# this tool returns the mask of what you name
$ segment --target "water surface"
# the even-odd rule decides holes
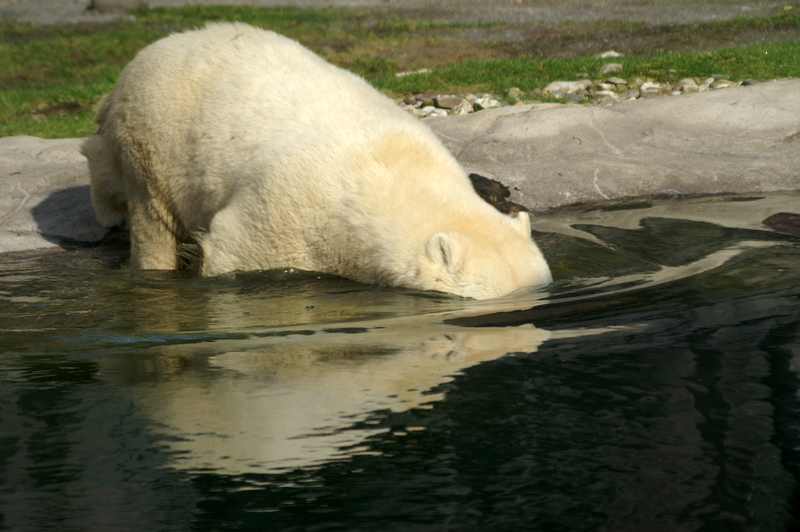
[[[799,194],[632,201],[570,209],[535,219],[535,235],[553,268],[555,285],[480,303],[429,293],[369,286],[307,272],[252,272],[211,279],[182,279],[170,273],[128,271],[124,244],[111,242],[101,247],[0,255],[0,530],[649,530],[781,530],[798,526],[800,473],[800,238],[765,228],[760,221],[777,212],[800,212]]]

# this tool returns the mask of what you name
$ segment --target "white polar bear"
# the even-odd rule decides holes
[[[173,269],[179,266],[179,244],[196,244],[202,259],[200,274],[210,276],[236,270],[295,268],[334,274],[362,282],[441,291],[479,299],[503,295],[523,287],[550,284],[552,275],[540,251],[531,239],[529,218],[525,212],[513,217],[502,215],[476,195],[464,171],[428,128],[356,75],[330,64],[290,39],[240,23],[215,23],[195,31],[171,35],[145,48],[124,70],[112,92],[101,101],[97,118],[98,132],[82,146],[90,165],[92,202],[99,222],[108,227],[126,224],[131,233],[131,266],[144,269]]]

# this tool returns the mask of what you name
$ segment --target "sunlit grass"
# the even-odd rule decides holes
[[[573,80],[578,72],[596,79],[599,68],[607,61],[586,52],[581,46],[598,35],[615,34],[627,38],[632,51],[618,61],[624,65],[623,78],[640,77],[663,81],[721,73],[733,79],[768,79],[800,75],[800,19],[800,15],[789,12],[762,19],[747,19],[677,26],[650,27],[639,23],[598,22],[526,28],[543,33],[527,41],[503,40],[504,24],[450,24],[398,16],[384,9],[319,8],[315,9],[196,5],[179,8],[142,9],[132,12],[134,17],[107,23],[45,26],[4,21],[0,26],[0,137],[23,134],[51,138],[89,135],[93,130],[93,109],[103,94],[109,91],[122,69],[142,47],[170,33],[200,26],[208,21],[242,21],[282,33],[299,41],[329,60],[361,75],[392,96],[424,91],[456,92],[473,91],[500,93],[513,85],[525,91],[543,87],[552,80]],[[729,34],[766,35],[775,42],[702,51],[667,52],[672,49],[701,49],[715,42],[727,42]],[[430,73],[396,77],[398,71],[428,68]],[[483,32],[493,38],[475,39],[474,32]],[[651,44],[636,44],[647,38]]]

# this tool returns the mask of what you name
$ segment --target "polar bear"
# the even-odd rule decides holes
[[[525,287],[551,283],[551,274],[544,257],[531,238],[529,215],[504,216],[477,196],[465,172],[430,129],[356,75],[332,65],[289,38],[241,23],[214,23],[197,30],[171,35],[147,47],[126,67],[112,91],[100,103],[97,116],[98,132],[87,140],[81,150],[90,163],[92,204],[103,227],[126,226],[130,231],[132,268],[173,270],[180,265],[182,244],[196,247],[201,276],[215,276],[229,271],[292,268],[330,273],[361,282],[439,291],[477,299],[497,297]]]

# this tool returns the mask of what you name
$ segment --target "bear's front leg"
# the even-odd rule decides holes
[[[131,267],[136,269],[173,270],[178,268],[177,246],[178,242],[175,231],[175,221],[173,216],[155,200],[148,201],[131,201],[129,206],[130,218]]]

